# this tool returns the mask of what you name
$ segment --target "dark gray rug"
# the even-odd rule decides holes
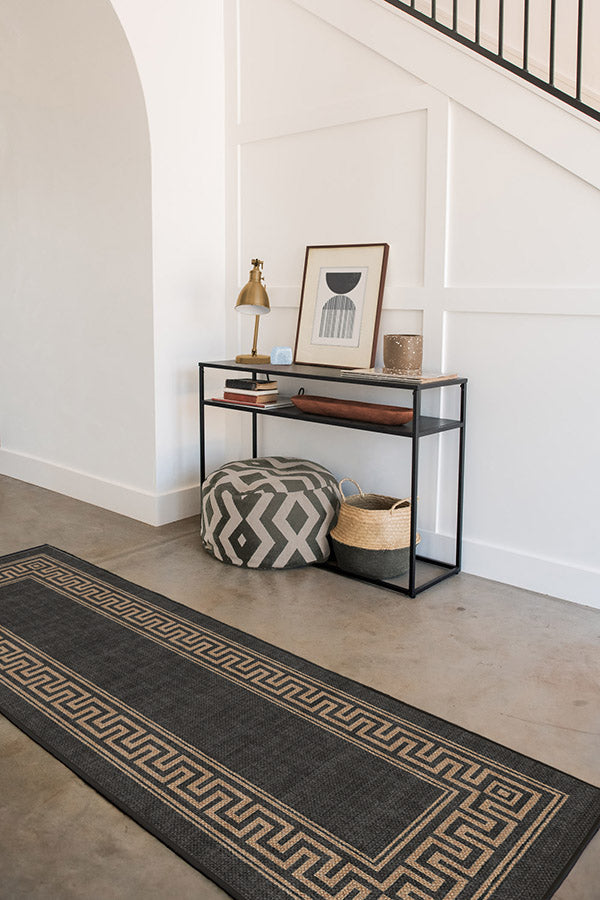
[[[126,813],[233,896],[242,900],[394,900],[544,900],[552,895],[600,824],[600,791],[561,772],[296,657],[47,545],[0,558],[0,710],[15,724]]]

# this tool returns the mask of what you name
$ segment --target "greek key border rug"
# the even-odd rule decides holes
[[[600,824],[600,790],[545,765],[312,664],[51,547],[44,546],[0,558],[0,709],[9,719],[128,815],[238,900],[509,900],[545,900],[552,895]]]

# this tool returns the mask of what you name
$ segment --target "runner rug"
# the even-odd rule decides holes
[[[0,710],[14,723],[127,814],[237,899],[246,900],[393,900],[541,900],[552,895],[600,823],[600,791],[572,777],[278,649],[47,545],[0,558]]]

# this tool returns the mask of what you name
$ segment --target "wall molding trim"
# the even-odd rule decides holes
[[[106,480],[38,458],[6,449],[0,449],[0,474],[35,485],[154,526],[164,525],[174,521],[198,515],[200,510],[200,489],[198,484],[160,494],[156,494]]]
[[[446,106],[448,101],[446,97],[428,85],[419,85],[409,89],[384,91],[379,93],[354,98],[331,105],[318,107],[245,122],[236,126],[236,140],[241,145],[279,138],[351,124],[427,110],[437,106]]]
[[[200,487],[196,485],[162,494],[155,494],[105,480],[33,457],[0,448],[0,474],[35,485],[154,526],[158,526],[198,515],[200,507]],[[556,560],[521,553],[514,549],[486,544],[466,537],[463,541],[463,572],[595,608],[600,609],[600,570],[577,566]],[[454,538],[445,534],[419,529],[422,539],[421,550],[434,558],[451,559],[454,553]]]

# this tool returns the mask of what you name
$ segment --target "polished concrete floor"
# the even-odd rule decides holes
[[[42,489],[0,476],[0,555],[47,542],[311,660],[438,715],[600,786],[600,611],[462,574],[413,600],[310,568],[281,573],[241,571],[221,564],[201,551],[196,518],[157,529]],[[12,900],[64,900],[68,898],[224,900],[226,895],[91,789],[0,716],[0,897]],[[600,838],[597,834],[555,896],[556,900],[600,900]]]

